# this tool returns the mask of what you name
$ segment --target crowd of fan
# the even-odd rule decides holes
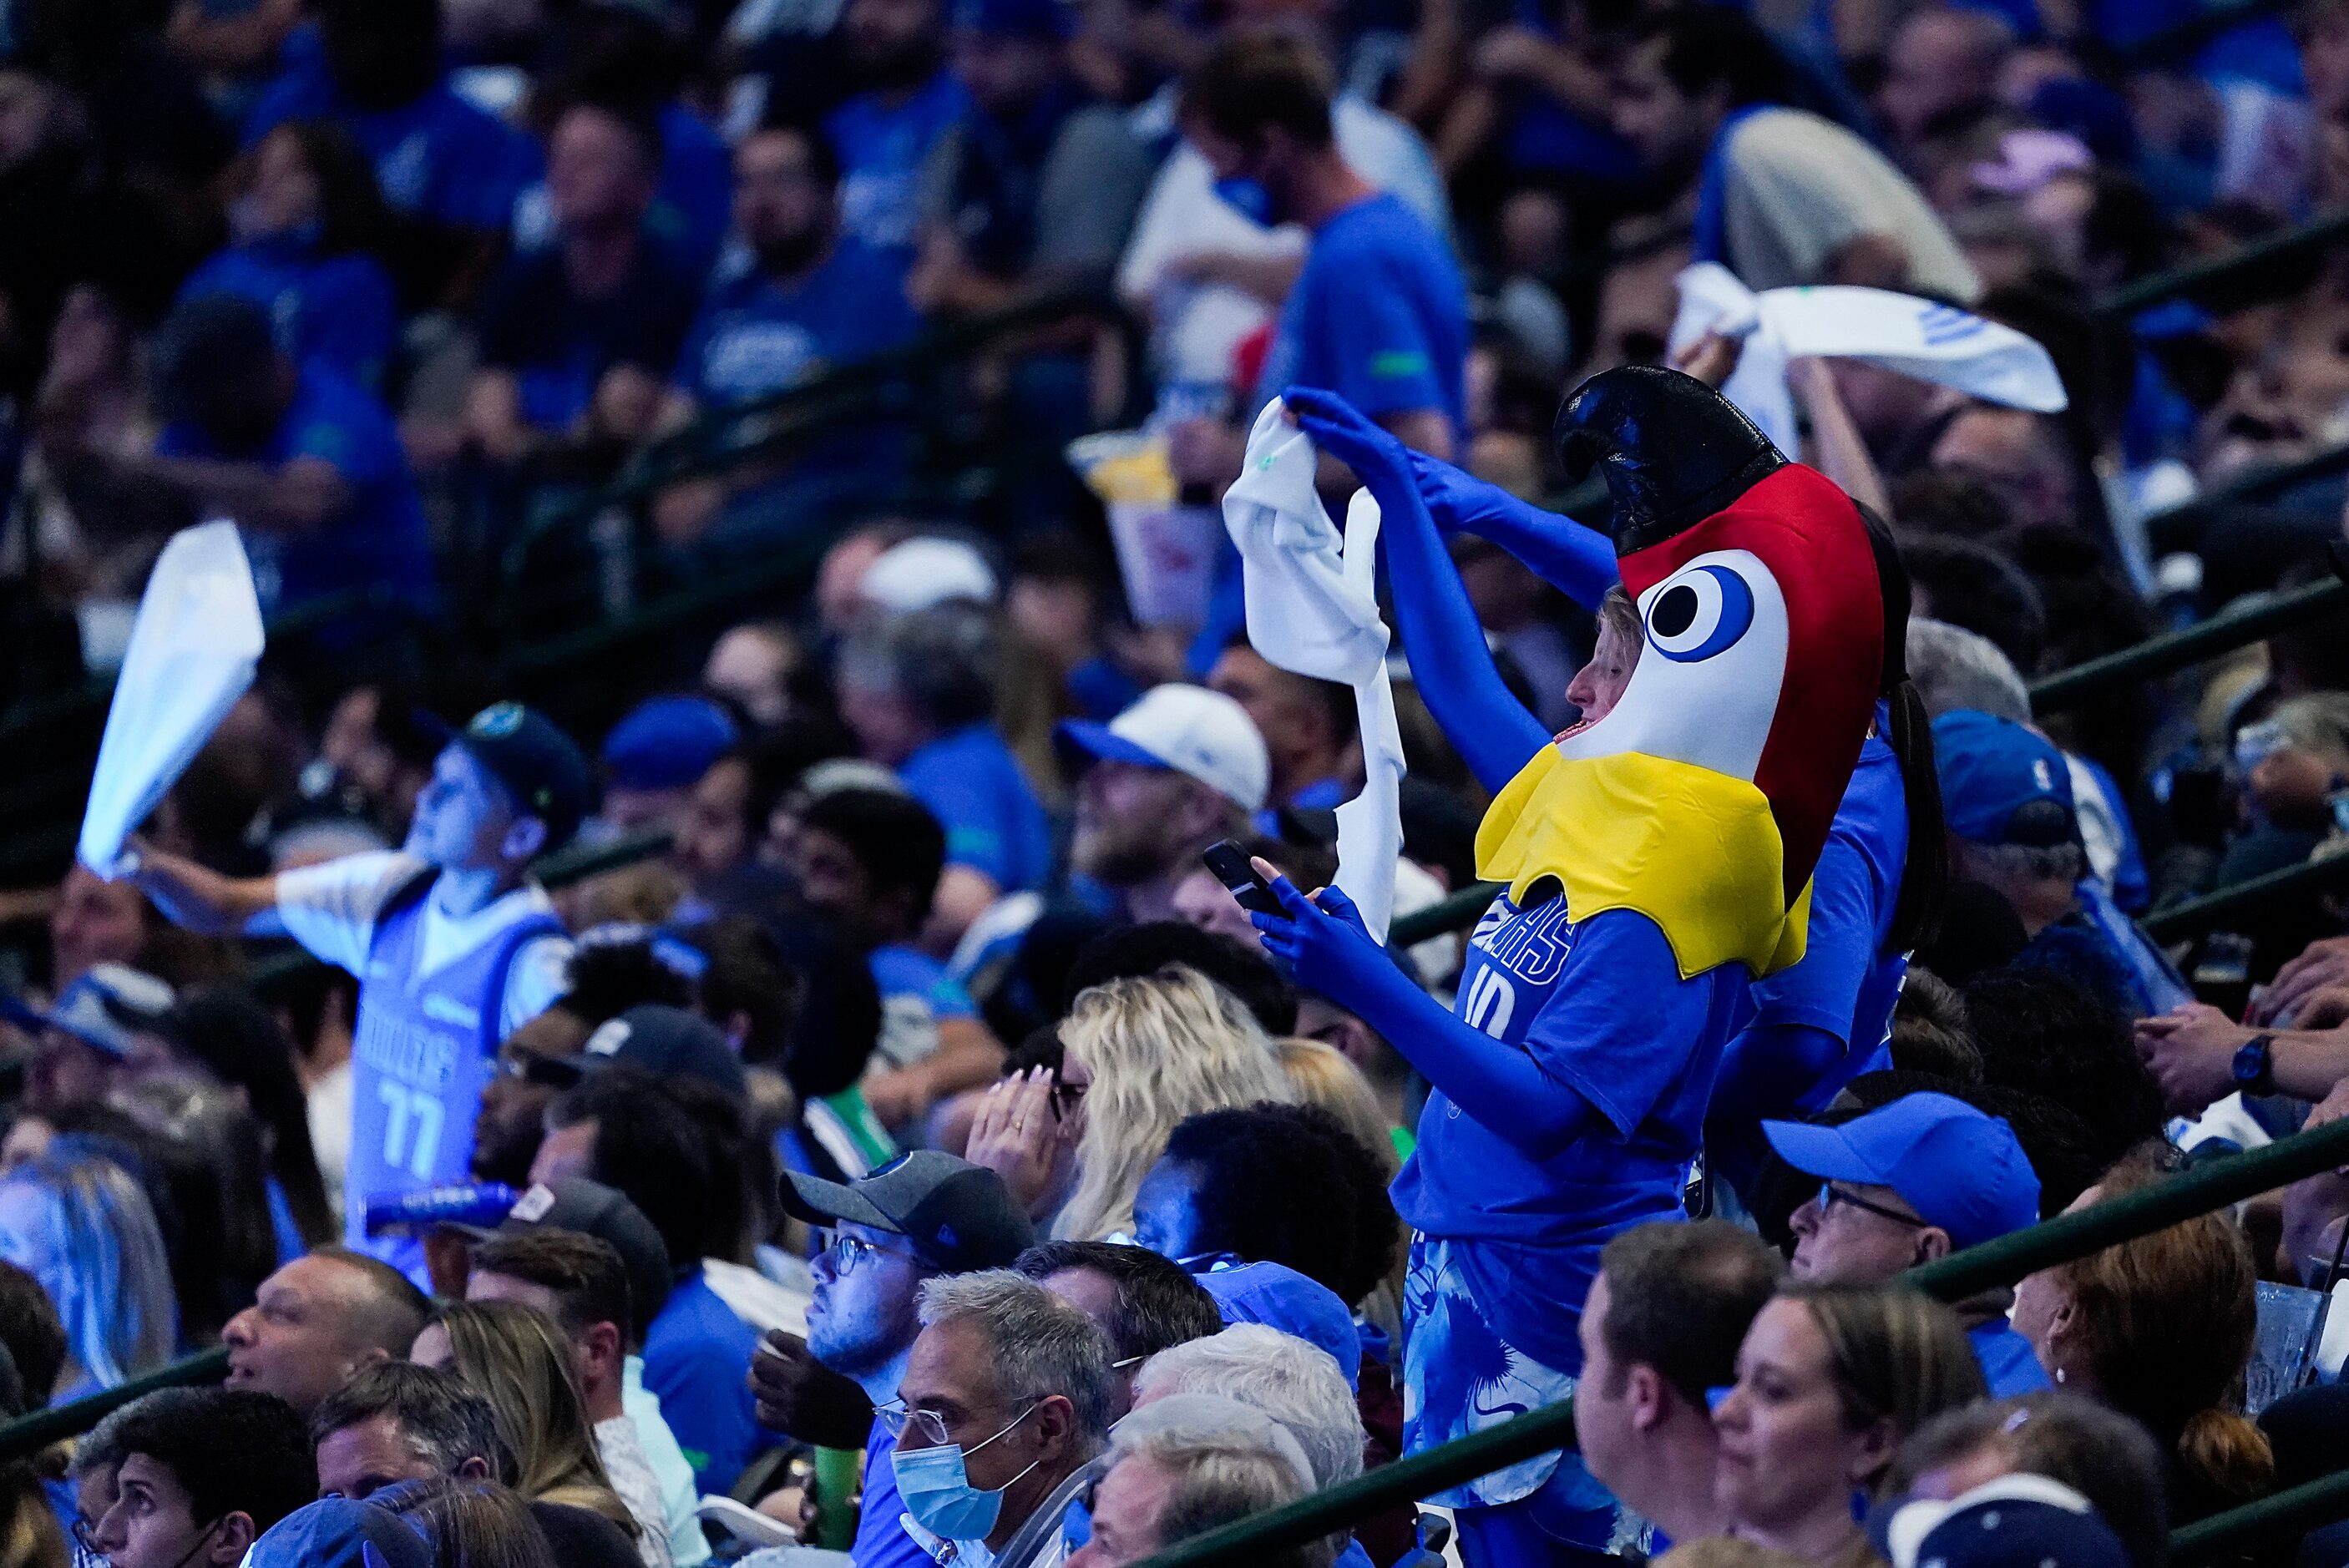
[[[2349,280],[2333,259],[2277,263],[2249,295],[2099,315],[2109,290],[2349,201],[2349,6],[2318,0],[2162,50],[2189,2],[1716,7],[1310,0],[15,0],[0,6],[0,426],[14,478],[1,562],[19,669],[108,669],[160,542],[202,515],[237,520],[270,613],[382,589],[317,635],[362,665],[377,617],[440,617],[481,554],[665,435],[966,318],[1073,284],[1110,284],[1146,328],[1150,418],[1181,500],[1212,507],[1263,398],[1293,383],[1338,390],[1400,442],[1529,500],[1557,489],[1548,419],[1583,375],[1665,355],[1683,264],[1720,260],[1749,286],[1862,283],[1971,308],[2045,345],[2071,397],[2062,415],[1993,406],[1856,360],[1795,362],[1806,459],[1890,521],[1914,593],[1906,662],[1931,718],[1950,896],[1906,965],[1856,949],[1838,1009],[1768,1018],[1722,1065],[1683,1221],[1593,1223],[1586,1299],[1541,1302],[1573,1397],[1580,1490],[1520,1535],[1461,1532],[1466,1565],[1670,1557],[1682,1564],[2160,1563],[2169,1531],[2336,1469],[2349,1418],[2321,1346],[2264,1378],[2268,1318],[2339,1274],[2349,1173],[2322,1175],[1943,1306],[1897,1284],[1909,1268],[2349,1112],[2349,934],[2333,897],[2283,894],[2171,951],[2137,923],[2160,905],[2334,851],[2349,825],[2349,625],[2282,631],[2216,667],[2034,717],[2029,682],[2268,588],[2321,581],[2342,525],[2337,480],[2259,504],[2178,505],[2246,469],[2323,451],[2349,427]],[[1226,839],[1305,890],[1335,880],[1335,810],[1365,779],[1353,695],[1269,663],[1219,590],[1198,624],[1136,624],[1099,509],[1050,485],[1012,522],[885,509],[914,458],[909,425],[872,411],[804,449],[670,483],[643,515],[664,569],[686,575],[804,538],[828,542],[813,594],[616,682],[644,698],[588,749],[512,703],[449,732],[429,717],[483,699],[439,664],[388,665],[323,705],[270,668],[147,826],[136,874],[0,895],[18,944],[0,1183],[0,1412],[65,1403],[223,1345],[227,1385],[149,1393],[69,1443],[0,1467],[0,1566],[688,1564],[797,1536],[873,1567],[1121,1563],[1397,1460],[1432,1404],[1544,1402],[1511,1346],[1408,1362],[1407,1325],[1435,1310],[1394,1197],[1430,1091],[1411,1047],[1278,965],[1203,851]],[[1503,679],[1547,727],[1610,709],[1643,645],[1624,596],[1573,604],[1464,512],[1437,518]],[[1478,779],[1407,678],[1398,914],[1475,882]],[[1114,403],[1102,340],[1051,327],[969,371],[963,415],[1058,446]],[[386,962],[454,979],[405,1006],[480,1040],[477,1122],[354,1068]],[[1257,1563],[1390,1567],[1444,1551],[1437,1519],[1402,1505]],[[542,855],[647,831],[665,851],[549,892],[529,879]],[[1446,1001],[1490,924],[1394,954],[1413,985]],[[2261,1562],[2349,1563],[2344,1525],[2246,1554]],[[1454,1497],[1463,1518],[1557,1488],[1547,1469]],[[1889,921],[1909,829],[1859,840]],[[1737,351],[1707,337],[1678,363],[1719,386]]]

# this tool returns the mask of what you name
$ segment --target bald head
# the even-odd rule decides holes
[[[230,1352],[228,1385],[275,1394],[305,1416],[360,1367],[405,1355],[429,1313],[428,1299],[395,1268],[341,1247],[323,1247],[285,1265],[260,1285],[254,1304],[232,1319],[222,1336]]]

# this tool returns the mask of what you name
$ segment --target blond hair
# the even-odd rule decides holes
[[[1143,1177],[1160,1157],[1174,1126],[1191,1115],[1267,1101],[1291,1103],[1299,1097],[1281,1069],[1270,1038],[1245,1006],[1193,968],[1172,965],[1150,977],[1112,980],[1080,993],[1059,1030],[1065,1051],[1090,1069],[1092,1082],[1084,1100],[1085,1127],[1077,1150],[1077,1185],[1050,1228],[1058,1239],[1099,1240],[1131,1229],[1133,1200]]]

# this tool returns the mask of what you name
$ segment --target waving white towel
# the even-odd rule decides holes
[[[1885,290],[1842,285],[1774,289],[1756,294],[1718,263],[1705,263],[1683,270],[1678,280],[1681,300],[1670,343],[1675,354],[1709,332],[1744,340],[1744,354],[1722,392],[1785,451],[1793,455],[1798,439],[1794,405],[1785,375],[1787,360],[1797,356],[1855,358],[1999,404],[2042,412],[2058,412],[2067,406],[2065,392],[2045,348],[2023,334],[1960,308]]]
[[[1402,846],[1397,794],[1405,762],[1384,658],[1391,635],[1379,613],[1374,584],[1379,510],[1365,490],[1353,496],[1342,538],[1315,493],[1316,452],[1309,438],[1284,420],[1284,406],[1276,398],[1259,415],[1248,440],[1242,477],[1225,493],[1225,525],[1242,558],[1247,622],[1250,642],[1266,660],[1292,673],[1348,685],[1354,690],[1366,774],[1365,789],[1337,809],[1340,861],[1338,885],[1357,905],[1371,935],[1383,942],[1392,905],[1395,866]]]

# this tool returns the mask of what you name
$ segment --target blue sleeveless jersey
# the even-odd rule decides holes
[[[505,985],[515,956],[528,941],[564,932],[553,914],[537,912],[516,921],[494,938],[427,976],[418,974],[429,878],[394,895],[375,923],[361,985],[352,1066],[352,1133],[345,1181],[346,1243],[421,1278],[422,1244],[412,1237],[366,1237],[364,1214],[370,1201],[469,1178],[475,1124],[500,1038]]]

